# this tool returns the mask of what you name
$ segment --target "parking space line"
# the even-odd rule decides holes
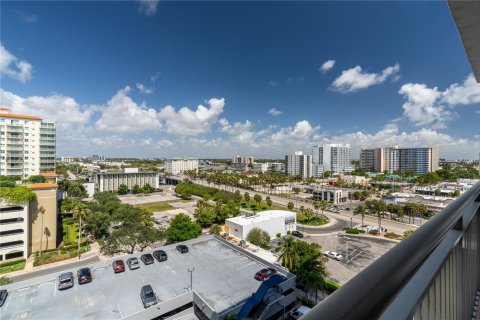
[[[117,308],[120,314],[122,320],[124,318],[123,313],[122,313],[120,308],[118,304],[117,307]]]
[[[12,298],[12,297],[15,292],[16,291],[12,291],[12,293],[7,297],[7,301],[5,306],[4,311],[6,311],[8,307],[9,303]]]

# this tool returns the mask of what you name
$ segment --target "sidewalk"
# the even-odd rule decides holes
[[[67,266],[72,263],[80,261],[87,260],[93,257],[100,255],[100,246],[97,241],[90,245],[91,250],[83,254],[82,254],[80,258],[77,257],[52,263],[46,264],[39,266],[35,267],[33,266],[35,255],[33,254],[28,258],[24,269],[22,270],[11,272],[3,275],[7,277],[12,277],[32,272],[36,271],[45,270],[56,267],[61,266]]]

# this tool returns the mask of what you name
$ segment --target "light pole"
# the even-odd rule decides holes
[[[351,221],[350,225],[350,229],[353,229],[353,217],[350,218]]]
[[[190,288],[193,292],[193,273],[195,269],[195,267],[191,268],[193,269],[188,268],[190,269],[187,269],[190,274]]]

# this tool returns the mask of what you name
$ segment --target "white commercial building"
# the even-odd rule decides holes
[[[324,200],[334,204],[338,204],[342,202],[347,198],[348,192],[344,193],[342,189],[340,189],[332,187],[320,187],[318,188],[314,188],[312,191],[312,196],[314,200]]]
[[[264,172],[268,171],[268,163],[255,163],[251,166],[253,166],[253,171],[258,172]]]
[[[350,172],[354,170],[351,166],[352,154],[351,149],[349,144],[326,144],[322,146],[313,146],[312,151],[312,162],[316,167],[315,171],[316,177],[320,177],[322,172],[329,171],[335,174],[342,172]]]
[[[55,171],[56,143],[56,137],[55,122],[49,121],[45,121],[38,117],[33,116],[13,114],[6,108],[0,108],[0,175],[7,175],[5,176],[17,175],[26,178],[33,175],[38,175],[42,173]]]
[[[173,159],[169,159],[165,160],[164,165],[165,171],[174,175],[177,175],[185,171],[194,170],[198,172],[198,168],[199,160],[197,159],[184,159],[177,158]]]
[[[267,163],[268,165],[268,171],[277,172],[285,172],[285,167],[283,163],[279,162],[270,162],[272,163]]]
[[[228,233],[240,239],[246,239],[248,234],[252,229],[257,228],[261,229],[267,232],[273,240],[277,234],[286,235],[288,231],[292,231],[296,230],[296,212],[277,210],[268,210],[270,211],[265,211],[249,216],[240,216],[226,219],[225,224]]]
[[[30,224],[29,217],[29,204],[24,204],[16,205],[0,202],[0,224],[1,228],[0,235],[0,261],[3,261],[15,258],[21,258],[28,259],[29,229]]]
[[[237,155],[238,156],[233,157],[232,160],[232,164],[239,163],[254,164],[255,162],[255,158],[253,157],[245,156],[245,157]]]
[[[302,178],[308,178],[312,177],[312,155],[305,155],[300,151],[296,151],[295,154],[286,156],[285,159],[286,164],[285,171],[286,174],[292,176],[299,176]]]
[[[108,173],[99,173],[94,176],[95,188],[97,192],[112,192],[118,190],[119,186],[123,184],[127,186],[129,190],[132,190],[135,185],[137,185],[141,188],[148,184],[154,189],[159,189],[159,173],[153,172],[136,172],[132,173],[124,172],[110,172]]]

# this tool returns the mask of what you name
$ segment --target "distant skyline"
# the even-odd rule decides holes
[[[0,106],[10,108],[13,113],[36,115],[57,122],[57,156],[77,156],[99,154],[109,157],[167,157],[230,158],[237,154],[276,159],[299,150],[309,152],[313,144],[350,143],[356,160],[362,147],[427,147],[439,145],[441,159],[478,159],[480,150],[480,85],[476,83],[446,2],[167,2],[141,1],[72,2],[2,1],[0,43]]]

